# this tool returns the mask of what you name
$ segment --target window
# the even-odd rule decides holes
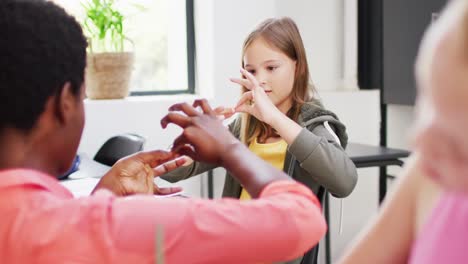
[[[194,93],[195,79],[195,54],[193,0],[114,0],[114,5],[124,16],[124,30],[130,41],[125,46],[127,50],[135,50],[135,63],[130,85],[131,95],[175,94],[180,93]],[[66,0],[54,0],[62,6],[80,22],[84,21],[85,13],[81,3],[93,0],[72,1]]]

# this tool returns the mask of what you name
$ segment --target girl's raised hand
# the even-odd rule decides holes
[[[218,119],[223,120],[227,119],[233,116],[236,112],[235,108],[231,108],[220,106],[213,110],[218,118]]]
[[[247,78],[245,79],[233,78],[229,79],[233,82],[245,87],[249,90],[242,95],[235,108],[236,112],[241,112],[248,113],[252,115],[259,120],[268,124],[272,121],[270,119],[273,115],[274,111],[279,111],[276,107],[271,101],[258,81],[252,74],[244,69],[241,69],[241,74]]]

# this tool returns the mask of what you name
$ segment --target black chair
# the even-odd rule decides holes
[[[134,134],[127,133],[125,134],[118,135],[110,138],[103,144],[94,157],[94,160],[98,162],[109,166],[113,166],[118,160],[124,157],[132,154],[142,150],[146,139],[141,136]]]
[[[316,245],[316,246],[312,248],[304,254],[301,264],[317,264],[318,262],[319,248],[319,244]],[[322,208],[324,211],[324,215],[327,216],[328,206],[327,202],[329,200],[324,198],[328,195],[328,193],[322,186],[317,193],[317,197],[319,200],[320,204],[322,204]],[[325,239],[324,243],[329,243],[329,233],[328,228]],[[329,220],[330,219],[326,218],[327,225],[329,225]]]
[[[318,259],[319,245],[318,243],[317,245],[304,254],[304,256],[301,262],[301,264],[317,264]]]

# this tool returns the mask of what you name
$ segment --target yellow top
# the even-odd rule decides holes
[[[254,153],[265,161],[269,163],[279,170],[283,170],[285,158],[287,147],[287,143],[282,139],[276,142],[263,144],[258,143],[256,137],[249,146],[250,151]],[[243,187],[239,199],[242,200],[247,200],[251,198],[247,191]]]

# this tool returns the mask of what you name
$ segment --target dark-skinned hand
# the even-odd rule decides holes
[[[222,165],[223,161],[223,156],[227,153],[230,148],[237,144],[241,144],[222,123],[217,114],[211,107],[205,99],[194,101],[193,105],[186,103],[173,104],[169,109],[170,113],[165,116],[161,121],[162,128],[166,128],[171,123],[180,126],[183,130],[182,134],[174,140],[172,150],[181,155],[186,155],[194,160],[206,162],[218,165]],[[202,113],[195,108],[201,107]]]
[[[154,182],[154,178],[170,171],[164,164],[172,160],[173,165],[170,169],[172,170],[181,166],[185,163],[185,158],[176,158],[180,156],[172,152],[168,152],[159,150],[154,151],[140,152],[121,159],[106,173],[98,184],[93,192],[99,189],[104,188],[112,191],[115,195],[122,196],[134,194],[150,194],[165,195],[181,191],[181,187],[175,187],[159,188]]]

